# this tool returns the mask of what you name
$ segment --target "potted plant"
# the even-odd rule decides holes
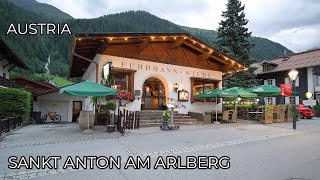
[[[164,111],[162,115],[163,120],[162,125],[162,127],[168,127],[168,122],[171,117],[170,113],[169,113],[166,111]]]

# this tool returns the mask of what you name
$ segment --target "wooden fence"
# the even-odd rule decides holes
[[[23,116],[19,115],[14,117],[9,117],[5,119],[1,119],[0,122],[0,136],[5,133],[10,131],[11,130],[16,128],[17,127],[22,125],[22,117]]]
[[[125,129],[138,129],[139,127],[140,119],[140,115],[134,111],[131,111],[123,109],[122,111],[118,110],[117,126],[117,130],[124,135]]]

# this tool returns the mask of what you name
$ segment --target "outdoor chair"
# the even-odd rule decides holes
[[[237,115],[238,111],[237,110],[233,110],[232,113],[231,121],[232,123],[236,123],[237,121]]]

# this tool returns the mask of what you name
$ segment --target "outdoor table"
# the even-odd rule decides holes
[[[248,112],[248,120],[251,114],[254,118],[254,120],[258,121],[260,119],[258,118],[260,114],[261,115],[265,112]]]

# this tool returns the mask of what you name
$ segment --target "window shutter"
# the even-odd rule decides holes
[[[290,82],[289,78],[285,78],[285,84],[289,84]]]
[[[264,85],[267,85],[268,84],[268,80],[264,80]]]
[[[295,84],[296,87],[299,87],[299,77],[297,77]]]

